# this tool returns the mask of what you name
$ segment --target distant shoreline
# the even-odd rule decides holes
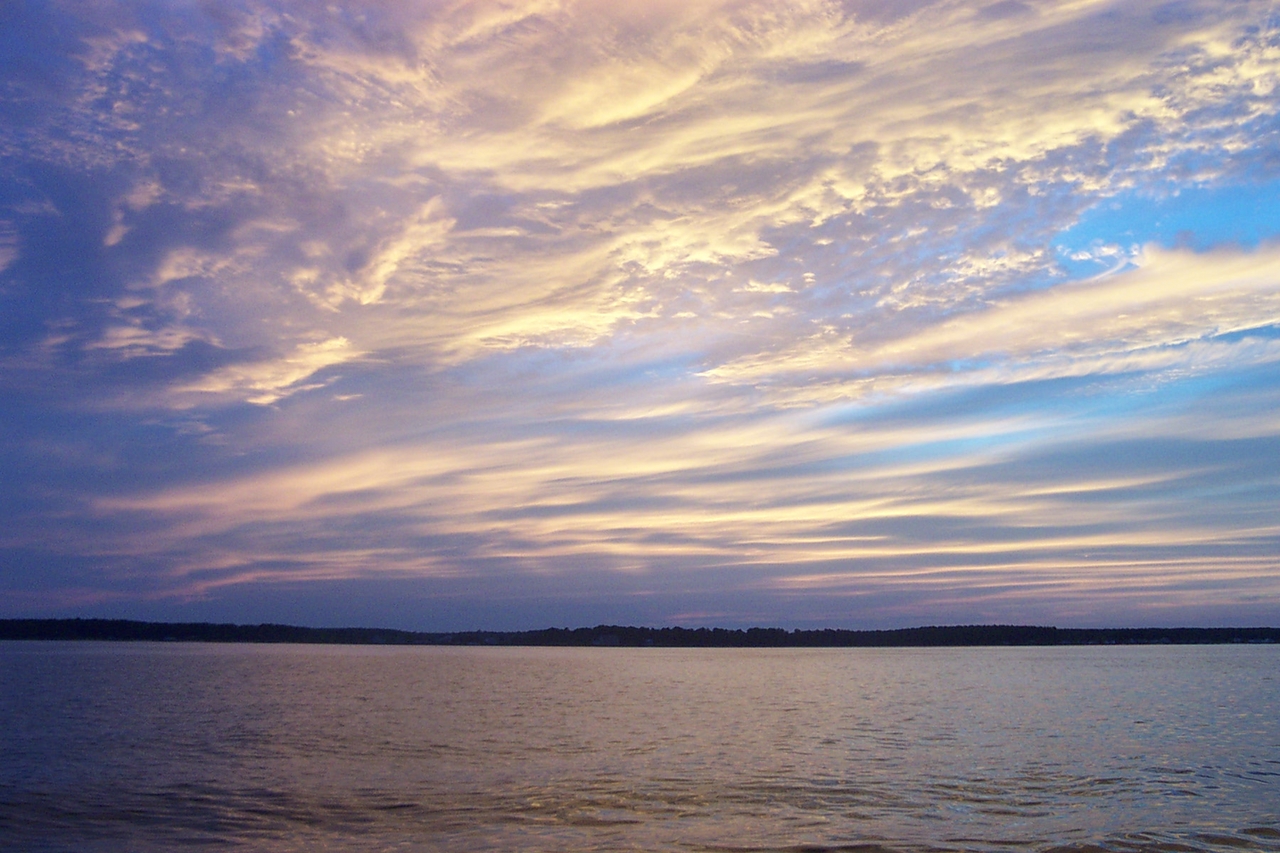
[[[368,628],[313,628],[274,624],[245,625],[205,623],[174,623],[100,619],[0,619],[0,640],[68,640],[375,645],[658,647],[666,648],[917,647],[1244,644],[1280,644],[1280,628],[1066,628],[1002,625],[935,626],[884,630],[745,628],[658,628],[606,625],[573,629],[558,628],[524,631],[419,632]]]

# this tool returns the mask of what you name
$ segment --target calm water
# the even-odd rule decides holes
[[[155,851],[179,849],[481,851],[1053,850],[1280,850],[1280,646],[894,650],[718,650],[260,646],[0,642],[0,850]]]

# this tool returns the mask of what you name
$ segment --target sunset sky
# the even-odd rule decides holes
[[[0,4],[0,617],[73,616],[452,629],[630,624],[873,628],[987,622],[1070,626],[1280,624],[1280,4],[1273,2],[806,0],[762,2],[372,2],[21,0]]]

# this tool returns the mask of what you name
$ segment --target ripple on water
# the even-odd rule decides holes
[[[802,851],[1073,851],[1280,851],[1280,727],[1265,710],[1280,707],[1277,648],[796,650],[479,649],[0,644],[0,739],[0,848],[35,852],[203,849],[366,851]]]

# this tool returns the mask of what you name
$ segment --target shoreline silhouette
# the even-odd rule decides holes
[[[990,625],[930,626],[884,630],[751,628],[745,629],[622,626],[613,625],[573,628],[550,628],[521,631],[485,631],[426,632],[372,628],[317,628],[279,624],[182,623],[76,618],[70,619],[0,619],[0,640],[65,640],[388,645],[511,646],[706,648],[832,648],[1108,645],[1267,644],[1280,642],[1280,627],[1060,628],[1049,626]]]

